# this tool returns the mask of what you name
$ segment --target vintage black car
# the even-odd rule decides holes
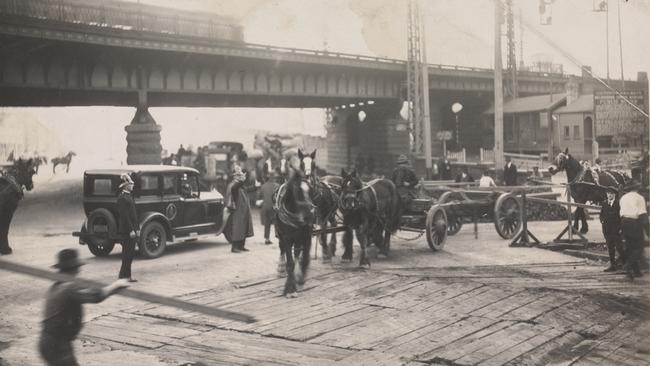
[[[115,244],[124,240],[117,234],[117,199],[119,192],[120,176],[125,173],[130,175],[134,182],[133,196],[141,229],[138,245],[140,254],[146,258],[155,258],[162,255],[168,243],[183,240],[195,240],[197,236],[210,235],[219,235],[223,229],[224,199],[218,191],[200,192],[199,173],[195,168],[154,165],[131,165],[124,168],[89,170],[84,173],[84,193],[83,204],[86,218],[80,231],[72,234],[78,236],[80,244],[85,244],[95,256],[106,256],[111,252]]]

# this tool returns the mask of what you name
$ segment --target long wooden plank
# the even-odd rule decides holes
[[[210,316],[234,320],[241,322],[248,323],[256,322],[254,318],[248,315],[193,303],[173,298],[166,297],[138,290],[128,288],[119,292],[118,295],[142,301],[156,303],[162,305],[181,309],[185,311],[200,313]],[[34,267],[15,263],[3,260],[0,260],[0,269],[11,272],[23,274],[33,277],[55,281],[73,281],[83,286],[102,287],[106,285],[99,282],[83,279],[73,276],[48,271]]]

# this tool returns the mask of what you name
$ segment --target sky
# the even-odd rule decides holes
[[[407,0],[139,0],[143,3],[221,14],[237,19],[244,28],[245,41],[253,43],[381,56],[406,59],[406,26]],[[271,109],[152,108],[151,113],[162,127],[162,147],[172,151],[181,143],[197,146],[216,140],[238,139],[248,147],[257,129],[268,129],[283,132],[304,132],[315,135],[325,135],[323,110]],[[494,7],[493,0],[422,0],[426,40],[427,59],[428,63],[483,67],[493,67]],[[124,160],[126,145],[124,127],[133,118],[134,108],[93,107],[89,108],[35,108],[20,112],[31,114],[50,130],[62,153],[70,149],[105,157],[110,156],[118,160]],[[592,12],[594,0],[556,0],[552,6],[552,25],[539,25],[538,0],[514,0],[516,15],[521,14],[525,23],[547,36],[583,64],[591,66],[597,75],[606,76],[605,13]],[[650,71],[650,46],[643,36],[650,34],[650,0],[620,0],[625,78],[635,80],[637,71]],[[527,28],[523,30],[523,51],[525,63],[542,60],[564,64],[566,72],[579,74],[579,67],[570,63],[557,51],[532,34]],[[617,21],[617,0],[609,0],[610,8],[609,19],[610,75],[620,77],[620,64]],[[93,147],[98,135],[110,143],[100,148]],[[518,48],[521,35],[518,22],[516,31]],[[242,125],[239,121],[246,121],[245,128],[234,127],[232,122]]]

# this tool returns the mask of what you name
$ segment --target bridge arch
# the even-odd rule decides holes
[[[109,73],[108,69],[105,65],[101,64],[96,64],[92,69],[90,81],[90,85],[93,87],[110,87],[109,80]]]
[[[54,61],[47,66],[47,84],[50,86],[63,87],[66,85],[66,81],[65,68],[62,63],[58,61]]]
[[[179,70],[175,68],[173,68],[167,71],[166,82],[166,88],[169,89],[175,89],[180,90],[181,88],[181,75]]]
[[[231,91],[241,91],[242,89],[242,76],[240,71],[232,71],[229,77],[228,88]]]
[[[191,68],[189,68],[184,71],[182,81],[182,88],[185,90],[196,90],[198,87],[198,79],[197,74],[195,70]]]
[[[222,70],[220,70],[215,74],[214,81],[214,90],[223,91],[229,90],[228,89],[228,77],[226,73]]]
[[[112,87],[121,88],[127,88],[129,87],[128,76],[127,72],[125,70],[122,66],[118,65],[112,70],[111,77],[111,83]]]
[[[266,73],[261,73],[257,75],[257,83],[256,81],[257,89],[258,91],[264,93],[269,91],[269,81],[268,77]]]
[[[248,71],[243,73],[242,78],[242,90],[245,91],[257,91],[256,89],[255,80],[255,76],[253,72],[252,71]]]
[[[16,84],[23,83],[23,64],[18,58],[14,57],[15,58],[10,58],[5,61],[3,69],[3,80],[9,83]]]
[[[151,89],[162,89],[164,88],[164,84],[163,82],[164,78],[164,74],[162,69],[158,67],[153,67],[150,72],[149,74],[148,81],[148,87]]]
[[[213,88],[213,76],[210,72],[209,70],[205,68],[201,70],[199,77],[199,85],[198,85],[200,90],[212,90]]]

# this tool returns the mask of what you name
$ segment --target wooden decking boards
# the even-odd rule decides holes
[[[171,362],[201,362],[206,365],[536,365],[567,362],[573,365],[648,365],[650,344],[650,307],[648,277],[629,282],[623,275],[603,273],[601,268],[576,262],[567,264],[499,266],[373,270],[360,271],[344,269],[313,271],[298,299],[287,299],[281,296],[284,279],[267,278],[232,287],[189,294],[184,299],[202,304],[217,306],[255,316],[259,322],[246,324],[189,313],[180,310],[147,304],[133,309],[103,316],[89,321],[81,334],[86,342],[105,344],[115,349],[138,350]]]

